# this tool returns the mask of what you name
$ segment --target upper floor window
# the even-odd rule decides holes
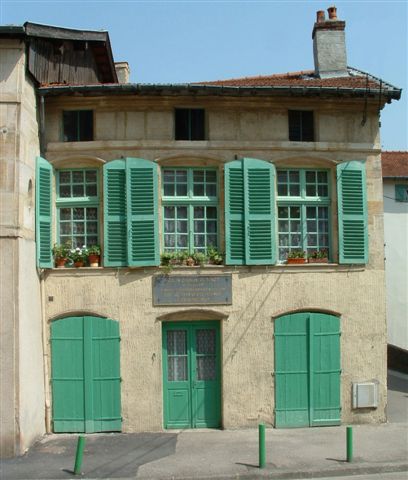
[[[314,118],[313,111],[305,111],[289,110],[288,114],[289,122],[289,140],[292,141],[304,141],[302,142],[314,141]]]
[[[286,169],[277,171],[277,186],[278,194],[277,199],[279,258],[280,262],[286,260],[288,253],[294,250],[305,251],[308,257],[315,251],[326,250],[329,254],[329,220],[330,216],[329,205],[329,184],[328,171],[323,170]]]
[[[399,202],[408,202],[408,184],[406,185],[400,184],[396,184],[395,187],[395,200]]]
[[[205,109],[177,108],[175,111],[175,140],[205,140]]]
[[[77,111],[71,110],[69,111],[63,111],[63,141],[66,142],[89,141],[93,140],[93,110],[79,110]]]
[[[98,244],[98,232],[99,228],[98,213],[99,208],[98,185],[98,171],[95,169],[72,169],[70,170],[61,170],[57,171],[57,233],[58,243],[64,244],[68,241],[72,244],[73,248]]]
[[[179,168],[165,168],[163,172],[163,194],[162,201],[163,205],[164,235],[164,251],[173,251],[204,252],[210,247],[218,247],[218,207],[217,184],[217,174],[215,170],[207,169]]]

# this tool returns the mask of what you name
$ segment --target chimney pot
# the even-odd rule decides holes
[[[322,10],[316,12],[316,22],[319,23],[324,22],[325,20],[325,12]]]
[[[115,62],[115,68],[117,75],[118,79],[118,83],[122,84],[126,84],[129,83],[130,71],[128,62]]]
[[[330,21],[331,20],[337,20],[337,8],[334,6],[332,6],[327,9]]]

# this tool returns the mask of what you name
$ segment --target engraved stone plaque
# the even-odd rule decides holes
[[[153,305],[228,305],[232,304],[232,279],[231,275],[162,275],[153,277]]]

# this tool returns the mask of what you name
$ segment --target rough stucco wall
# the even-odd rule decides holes
[[[407,184],[407,181],[393,181],[389,180],[384,182],[384,209],[385,243],[386,269],[388,340],[390,344],[408,351],[408,249],[401,246],[408,246],[408,203],[400,202],[395,202],[395,184]]]
[[[342,422],[358,422],[385,421],[386,375],[386,347],[384,302],[379,302],[383,297],[383,271],[366,271],[362,268],[310,267],[257,267],[236,269],[206,268],[204,273],[219,273],[230,270],[233,278],[233,306],[205,307],[228,316],[222,323],[222,369],[223,427],[228,428],[255,426],[260,419],[272,424],[274,403],[273,317],[298,309],[332,310],[341,315]],[[161,322],[157,319],[161,315],[182,310],[187,311],[193,309],[169,307],[153,307],[151,301],[152,269],[108,271],[53,271],[46,281],[46,298],[52,295],[53,301],[47,303],[47,317],[66,316],[74,312],[84,311],[107,316],[119,321],[121,336],[122,414],[124,431],[160,430],[162,426],[162,387]],[[378,409],[359,413],[350,409],[351,382],[377,379],[380,383],[380,404]],[[177,269],[171,275],[179,273],[195,275],[199,268]]]
[[[39,151],[38,128],[36,116],[36,101],[33,85],[25,77],[25,45],[17,41],[2,41],[0,48],[2,56],[0,117],[1,121],[0,178],[0,238],[1,242],[0,259],[1,353],[2,357],[1,368],[1,456],[8,456],[23,453],[36,438],[44,432],[44,384],[41,333],[41,315],[39,285],[35,264],[34,221],[34,186],[35,158]]]

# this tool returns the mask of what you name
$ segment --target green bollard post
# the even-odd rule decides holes
[[[263,424],[259,424],[258,428],[259,430],[259,468],[263,468],[265,467],[266,459],[265,436],[265,424],[261,423]]]
[[[347,453],[347,462],[351,463],[353,460],[353,431],[351,426],[348,426],[346,429],[346,433]]]
[[[79,435],[78,439],[76,453],[75,463],[74,470],[74,474],[77,475],[81,474],[81,469],[83,457],[84,448],[85,444],[85,437]]]

